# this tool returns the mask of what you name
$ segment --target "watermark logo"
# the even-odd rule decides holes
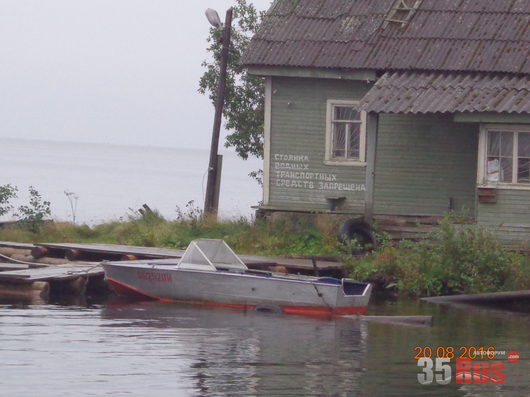
[[[498,351],[491,347],[487,348],[465,347],[456,348],[452,347],[439,347],[434,350],[429,347],[421,347],[417,346],[414,350],[419,351],[414,357],[417,361],[417,366],[421,369],[417,376],[418,382],[423,385],[428,385],[432,384],[445,385],[449,384],[453,382],[458,385],[471,384],[496,384],[494,385],[504,384],[506,377],[505,371],[506,361],[493,360],[497,356],[506,356],[508,363],[516,363],[520,358],[518,351]],[[453,375],[453,366],[454,368],[454,378]]]
[[[516,351],[510,351],[508,354],[508,361],[512,363],[514,363],[518,361],[520,357],[519,358],[519,353]]]

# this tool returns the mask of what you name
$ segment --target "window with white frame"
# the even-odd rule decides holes
[[[364,163],[365,159],[365,137],[366,133],[365,122],[366,118],[365,113],[357,110],[358,102],[339,100],[328,100],[327,108],[326,147],[326,154],[325,159],[327,163],[336,164],[355,164]]]
[[[481,182],[487,185],[506,184],[525,186],[530,187],[530,126],[513,126],[503,127],[487,126],[482,129],[481,136],[482,153],[479,169]]]

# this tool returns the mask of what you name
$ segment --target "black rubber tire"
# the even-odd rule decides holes
[[[371,228],[367,223],[362,220],[356,219],[350,219],[341,225],[338,231],[338,237],[339,241],[343,243],[347,243],[355,238],[360,242],[361,246],[371,249],[375,248],[376,244],[376,239],[373,232]],[[351,254],[356,254],[365,251],[364,249],[360,250],[354,249]]]

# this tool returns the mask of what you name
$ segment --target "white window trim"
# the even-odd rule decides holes
[[[337,105],[358,106],[359,101],[327,99],[326,122],[325,156],[324,160],[324,164],[328,165],[351,166],[366,166],[366,111],[360,111],[360,121],[361,119],[360,128],[359,153],[359,160],[338,160],[331,157],[332,133],[332,124],[333,106]]]
[[[486,181],[487,146],[487,134],[488,130],[499,130],[517,132],[524,130],[530,131],[530,126],[523,124],[481,124],[480,129],[478,153],[477,182],[478,187],[502,189],[515,190],[530,190],[530,184],[499,182],[490,182]],[[513,167],[514,173],[517,168],[518,139],[514,140]]]

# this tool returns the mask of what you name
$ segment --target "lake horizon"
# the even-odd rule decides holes
[[[206,173],[209,160],[209,150],[197,148],[182,148],[106,143],[54,141],[12,138],[0,138],[0,167],[3,171],[0,177],[0,185],[10,184],[18,187],[19,198],[13,201],[14,206],[28,203],[28,187],[32,186],[41,193],[43,199],[51,202],[52,218],[58,222],[73,221],[72,210],[66,192],[72,192],[77,198],[76,223],[92,225],[124,219],[145,204],[170,220],[177,218],[177,206],[183,210],[188,202],[193,201],[193,206],[203,208]],[[262,159],[241,160],[233,151],[222,149],[218,152],[223,155],[223,164],[219,213],[221,219],[252,217],[254,209],[250,208],[261,200],[261,186],[247,174],[262,167]],[[14,220],[12,216],[5,215],[0,221]]]

